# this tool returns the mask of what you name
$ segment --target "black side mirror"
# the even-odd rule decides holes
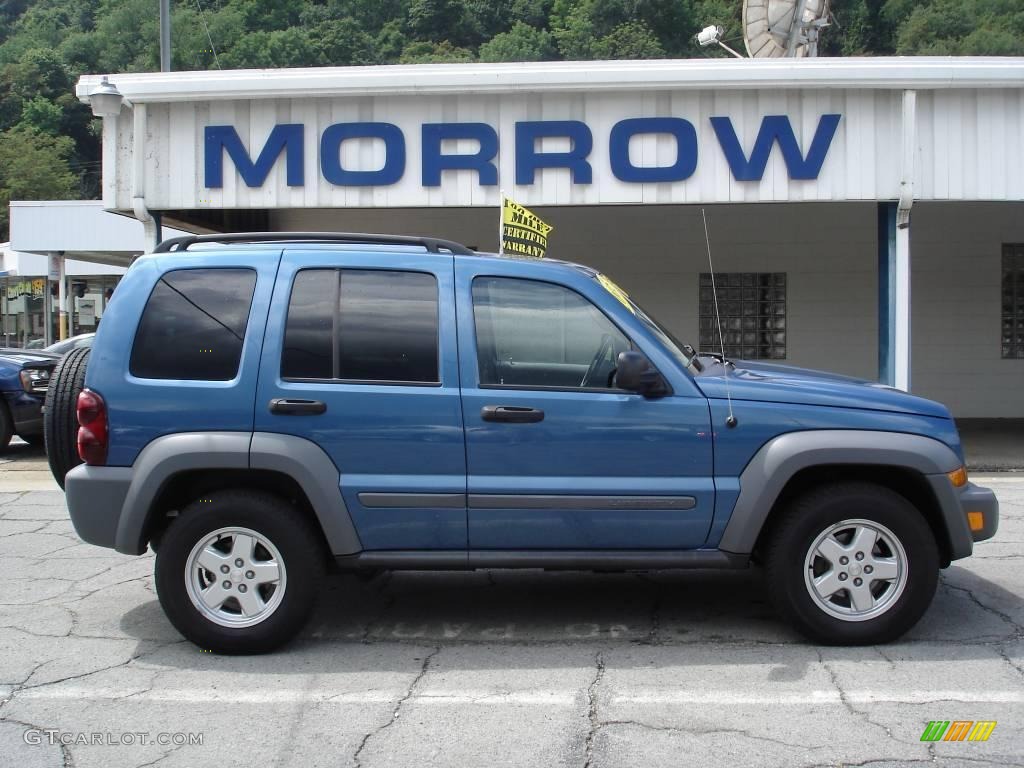
[[[641,394],[647,397],[658,397],[668,394],[669,390],[668,384],[662,376],[642,353],[630,349],[619,354],[617,360],[617,366],[614,381],[616,387]]]

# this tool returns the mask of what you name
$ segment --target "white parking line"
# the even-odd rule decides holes
[[[282,691],[167,690],[126,693],[123,686],[120,690],[89,688],[78,686],[62,686],[23,690],[16,695],[14,700],[65,700],[82,699],[92,701],[117,700],[201,703],[262,704],[330,703],[361,705],[393,702],[404,694],[402,690],[368,690],[331,695],[329,691],[313,692],[300,690]],[[612,695],[609,700],[611,704],[739,706],[843,704],[839,691],[829,690],[775,694],[741,691],[638,690],[630,693]],[[485,690],[461,690],[453,693],[425,691],[412,696],[417,703],[458,705],[471,704],[491,704],[573,706],[579,703],[583,691],[543,690],[512,692]],[[1024,703],[1024,691],[973,691],[945,690],[891,691],[851,690],[846,693],[847,702],[859,704],[921,704],[946,701],[969,703],[1009,704]]]

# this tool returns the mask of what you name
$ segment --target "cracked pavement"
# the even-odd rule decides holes
[[[972,478],[997,490],[1003,516],[996,540],[976,546],[975,556],[944,570],[936,600],[918,627],[899,642],[882,647],[831,648],[809,645],[774,617],[758,572],[617,574],[515,572],[397,573],[370,578],[334,574],[326,580],[315,616],[296,643],[262,657],[218,657],[184,642],[162,614],[153,589],[151,556],[131,558],[78,542],[38,451],[14,445],[14,460],[0,463],[0,571],[8,578],[0,602],[0,766],[140,767],[245,766],[499,766],[600,768],[614,766],[779,766],[1024,765],[1024,474]],[[986,743],[921,743],[920,736],[928,720],[995,720],[999,723]],[[103,743],[25,743],[31,729],[53,729],[66,734],[100,734]],[[202,734],[202,744],[156,743],[169,733]]]

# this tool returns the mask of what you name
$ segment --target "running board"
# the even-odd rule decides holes
[[[628,570],[707,569],[743,569],[749,565],[749,555],[729,553],[717,550],[647,551],[640,550],[618,551],[566,551],[523,550],[515,551],[365,551],[361,553],[334,557],[338,566],[346,570],[371,569],[398,570],[468,570],[494,568],[501,569],[593,570],[623,571]]]

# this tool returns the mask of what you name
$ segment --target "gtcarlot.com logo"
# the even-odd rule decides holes
[[[143,746],[150,745],[169,746],[202,745],[204,734],[187,732],[162,732],[154,734],[149,732],[85,732],[63,731],[55,729],[33,729],[25,730],[23,737],[26,744],[33,745],[92,746]]]
[[[929,742],[944,741],[988,741],[998,721],[930,721],[921,736],[920,740]]]

